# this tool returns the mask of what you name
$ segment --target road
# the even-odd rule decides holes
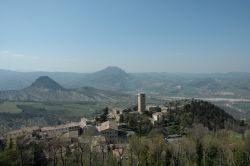
[[[180,97],[165,97],[164,100],[174,100],[189,99],[194,99],[208,101],[217,102],[221,101],[234,102],[250,102],[250,99],[241,99],[225,98],[196,98]]]

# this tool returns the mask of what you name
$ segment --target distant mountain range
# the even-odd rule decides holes
[[[108,67],[103,70],[92,73],[76,73],[54,72],[17,72],[5,70],[0,70],[0,90],[18,90],[23,89],[28,86],[40,76],[45,75],[51,78],[67,89],[78,89],[85,86],[99,89],[116,91],[133,94],[137,93],[139,91],[144,91],[150,95],[159,96],[172,96],[195,97],[215,97],[238,98],[250,98],[250,73],[226,73],[204,74],[186,74],[164,73],[127,73],[123,70],[117,67]]]
[[[80,101],[88,101],[117,102],[123,100],[129,100],[129,96],[121,93],[112,91],[104,90],[100,90],[95,88],[89,87],[85,87],[74,89],[68,89],[63,87],[55,81],[49,77],[47,76],[41,76],[33,83],[28,87],[20,90],[16,90],[0,91],[0,100],[17,101],[37,101],[41,102],[48,101],[56,101],[54,102],[69,101],[73,102]]]

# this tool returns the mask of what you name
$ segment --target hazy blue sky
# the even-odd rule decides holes
[[[0,0],[0,68],[7,69],[29,71],[33,70],[86,72],[99,70],[107,66],[118,66],[130,72],[154,71],[167,72],[222,72],[241,71],[250,72],[250,0],[131,0],[85,0]]]

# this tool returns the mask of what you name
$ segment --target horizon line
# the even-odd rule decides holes
[[[139,71],[141,72],[135,71],[128,71],[128,72],[122,68],[115,66],[108,66],[106,67],[98,70],[92,71],[88,71],[84,72],[78,71],[67,71],[49,70],[24,70],[8,69],[0,68],[0,71],[14,72],[25,73],[34,73],[39,72],[56,73],[67,73],[84,74],[89,74],[101,71],[106,69],[110,67],[114,67],[118,68],[127,73],[134,74],[141,74],[146,73],[151,74],[149,73],[170,74],[191,74],[195,75],[206,74],[226,74],[235,73],[250,74],[250,72],[246,71],[235,71],[221,72],[217,71],[219,72],[182,72],[164,71]]]

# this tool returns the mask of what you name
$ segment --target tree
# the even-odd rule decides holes
[[[197,142],[196,147],[196,151],[197,157],[196,162],[198,166],[202,166],[203,152],[203,146],[201,142]]]
[[[212,144],[208,147],[207,154],[207,165],[210,166],[219,165],[217,160],[218,154],[219,153],[218,150],[217,146]]]
[[[145,144],[148,144],[149,149],[150,163],[152,165],[154,165],[159,166],[162,161],[161,158],[164,148],[163,136],[158,134],[154,134],[150,140],[149,138],[149,141]]]
[[[5,149],[4,151],[0,152],[0,165],[3,166],[11,166],[18,165],[17,160],[18,157],[15,149],[13,148],[11,149]]]
[[[52,160],[53,166],[57,166],[58,160],[59,147],[59,143],[55,140],[50,141],[47,145],[46,143],[46,148],[49,153],[49,156]]]
[[[78,148],[80,155],[80,159],[81,165],[84,165],[84,157],[86,157],[87,162],[89,166],[92,166],[93,164],[93,159],[94,153],[92,145],[93,144],[92,140],[93,141],[92,137],[88,136],[86,136],[84,137],[79,140],[77,146],[78,144]]]
[[[189,113],[183,113],[180,118],[180,122],[181,120],[180,125],[184,128],[189,127],[190,128],[191,127],[193,123],[192,115],[189,111]]]
[[[164,149],[165,153],[165,164],[166,166],[170,166],[171,165],[172,155],[171,151],[168,146],[165,146],[165,151]]]
[[[141,156],[142,147],[141,142],[141,138],[137,136],[133,136],[129,138],[129,142],[131,150],[131,153],[135,154],[137,161],[137,165],[140,166],[142,161]],[[132,163],[132,159],[131,157],[131,161]]]
[[[18,154],[18,158],[21,166],[24,166],[26,162],[28,159],[26,155],[25,154],[25,149],[27,148],[29,140],[29,138],[27,138],[23,136],[24,137],[17,138],[16,145],[16,150]]]
[[[8,149],[12,149],[13,147],[13,141],[11,137],[9,140]]]
[[[250,130],[248,130],[247,132],[246,130],[245,143],[245,149],[247,157],[247,162],[250,163]]]
[[[34,157],[33,162],[33,166],[45,166],[49,163],[48,162],[45,156],[43,149],[42,144],[40,144],[34,143],[33,146],[33,155]]]
[[[124,123],[124,115],[122,115],[124,114],[120,115],[119,123],[120,121],[120,123]]]
[[[4,151],[7,145],[5,140],[1,141],[0,139],[0,152]]]
[[[101,123],[107,121],[107,116],[109,112],[109,110],[107,106],[106,109],[105,107],[102,111],[102,115],[101,113],[100,117],[97,117],[95,118],[97,122]]]
[[[62,166],[65,166],[65,156],[64,155],[66,151],[66,148],[62,145],[60,145],[59,148],[59,152],[62,163]]]

